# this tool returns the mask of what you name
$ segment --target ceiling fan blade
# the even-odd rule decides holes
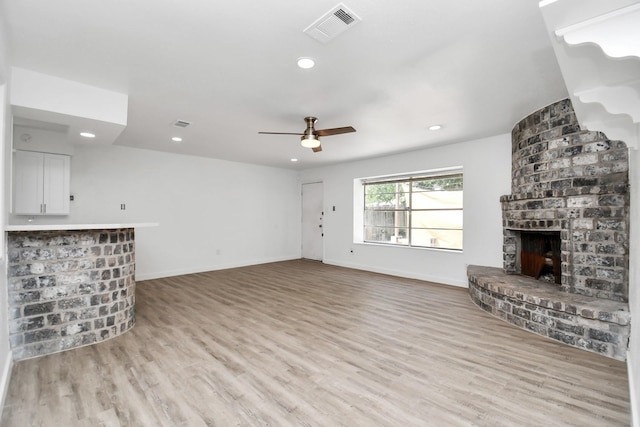
[[[279,132],[258,132],[258,134],[262,134],[281,135],[305,135],[302,133],[297,133]]]
[[[355,128],[351,127],[352,126],[348,126],[346,127],[334,128],[328,129],[316,130],[316,134],[319,136],[327,136],[347,133],[356,132]]]
[[[317,147],[312,148],[313,152],[318,152],[322,151],[322,146],[320,145]]]

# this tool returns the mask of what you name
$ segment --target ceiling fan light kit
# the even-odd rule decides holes
[[[311,134],[312,135],[303,135],[301,138],[301,145],[306,148],[316,148],[320,146],[320,140],[315,135]]]

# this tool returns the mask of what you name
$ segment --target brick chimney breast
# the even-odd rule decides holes
[[[608,140],[604,133],[581,130],[569,98],[550,105],[528,116],[515,125],[512,131],[512,195],[501,196],[504,243],[503,249],[504,271],[510,274],[521,274],[521,233],[559,231],[561,242],[561,290],[616,301],[628,302],[629,220],[628,148],[624,142]]]

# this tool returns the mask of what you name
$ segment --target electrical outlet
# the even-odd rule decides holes
[[[125,205],[124,203],[120,205],[120,209],[123,210],[127,209],[126,208],[126,203]]]

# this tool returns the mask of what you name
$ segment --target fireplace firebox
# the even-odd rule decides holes
[[[519,257],[521,274],[550,282],[550,283],[561,284],[561,247],[560,232],[554,231],[544,231],[540,232],[522,231],[520,234]]]

